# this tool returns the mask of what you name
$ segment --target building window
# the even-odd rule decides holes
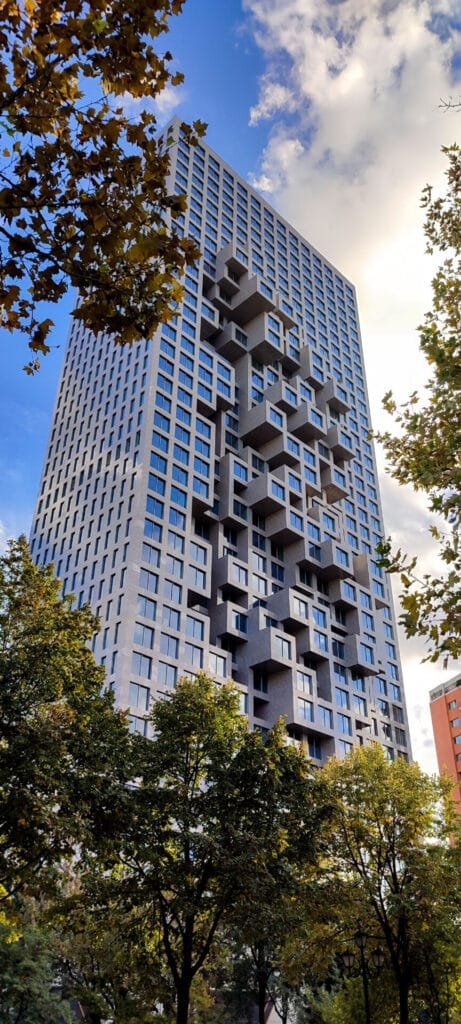
[[[275,645],[278,655],[282,657],[287,659],[291,659],[291,642],[284,638],[276,634],[275,641]]]
[[[134,632],[134,642],[138,645],[146,647],[150,649],[153,647],[154,641],[154,630],[150,627],[136,621]]]
[[[227,664],[227,660],[225,656],[210,653],[208,659],[209,669],[210,673],[218,678],[225,678],[227,674],[226,670]]]
[[[147,711],[149,707],[150,689],[140,684],[130,682],[129,689],[129,703],[131,708],[135,708],[139,711]]]
[[[137,733],[143,736],[147,736],[147,732],[148,724],[147,719],[132,715],[128,715],[129,725],[129,729],[130,733]]]
[[[163,654],[176,659],[178,656],[178,649],[179,643],[178,639],[165,633],[161,633],[160,638],[160,652]]]
[[[143,676],[149,679],[151,678],[152,666],[152,659],[149,657],[138,652],[132,652],[132,670],[136,675]]]
[[[190,643],[186,643],[184,648],[185,652],[185,659],[187,663],[199,668],[201,668],[203,664],[203,652],[202,648]]]
[[[173,687],[176,685],[177,675],[177,669],[172,665],[159,661],[158,666],[158,685],[164,685],[169,687]]]
[[[306,721],[312,722],[314,718],[313,705],[311,702],[300,697],[298,697],[298,711],[299,717]]]

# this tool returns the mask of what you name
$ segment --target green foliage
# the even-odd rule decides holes
[[[425,233],[428,253],[440,252],[444,258],[433,280],[433,306],[420,329],[420,347],[427,360],[430,374],[424,398],[414,392],[399,410],[390,392],[384,397],[384,407],[393,417],[398,429],[397,435],[387,432],[375,436],[384,446],[391,474],[402,484],[410,484],[427,495],[430,511],[443,519],[446,526],[441,530],[434,526],[430,531],[436,541],[443,571],[440,575],[418,575],[417,560],[399,550],[393,553],[391,541],[386,541],[380,548],[382,564],[390,573],[399,573],[403,591],[401,621],[409,637],[422,636],[428,647],[427,660],[435,661],[442,657],[444,665],[461,655],[461,589],[459,584],[461,573],[460,529],[461,515],[461,150],[457,145],[443,150],[448,160],[446,196],[434,198],[430,186],[424,190],[422,204],[426,211]]]
[[[129,760],[129,736],[124,717],[114,712],[111,695],[101,692],[105,671],[96,665],[87,644],[98,623],[88,608],[73,609],[71,597],[60,598],[60,582],[55,578],[52,567],[38,567],[33,563],[25,538],[20,538],[0,560],[0,881],[9,894],[25,887],[49,885],[63,858],[73,858],[79,843],[92,842],[117,825],[116,807],[123,803],[123,784]]]
[[[417,764],[408,764],[402,757],[390,763],[381,747],[375,744],[370,747],[359,748],[343,761],[331,760],[322,772],[332,788],[337,814],[333,852],[334,870],[349,889],[349,899],[342,890],[338,918],[342,925],[344,945],[350,945],[357,926],[361,926],[367,936],[367,956],[378,945],[385,950],[387,967],[393,976],[399,999],[399,1024],[409,1024],[409,1001],[411,990],[427,992],[427,958],[438,957],[439,982],[446,973],[452,979],[459,976],[459,961],[449,957],[459,946],[459,847],[451,847],[449,843],[453,814],[449,783],[425,775]],[[438,996],[442,1000],[441,989],[434,975]]]
[[[156,123],[151,104],[165,88],[180,85],[183,75],[170,69],[171,53],[156,54],[152,42],[168,31],[168,18],[181,12],[183,0],[27,0],[5,0],[0,11],[0,149],[2,153],[0,200],[0,289],[1,327],[26,333],[33,356],[27,368],[30,373],[39,367],[39,355],[49,352],[47,340],[53,322],[40,314],[40,303],[57,303],[71,285],[79,289],[80,301],[72,314],[94,332],[107,331],[121,344],[152,336],[159,324],[169,319],[182,292],[177,279],[184,267],[198,257],[197,247],[174,229],[175,220],[185,207],[185,198],[168,192],[166,181],[169,165],[168,151],[155,137]],[[198,121],[185,133],[193,144],[206,128]],[[130,103],[137,115],[129,117]]]
[[[0,1024],[68,1024],[72,1024],[73,1018],[69,1007],[53,989],[55,981],[55,967],[50,950],[50,943],[48,937],[38,929],[30,925],[26,926],[19,937],[12,941],[8,930],[0,924]]]
[[[153,709],[154,739],[138,743],[137,780],[123,833],[109,845],[104,859],[85,883],[88,900],[98,906],[115,902],[122,912],[135,910],[145,931],[145,940],[157,954],[159,942],[176,995],[178,1022],[186,1021],[192,985],[214,951],[219,928],[229,921],[241,901],[253,914],[274,890],[274,878],[281,877],[289,861],[286,852],[295,837],[297,853],[312,846],[311,770],[304,756],[286,745],[283,727],[274,728],[265,743],[259,734],[249,732],[247,722],[239,713],[237,692],[230,686],[218,687],[203,674],[195,680],[183,679],[169,700],[156,702]]]

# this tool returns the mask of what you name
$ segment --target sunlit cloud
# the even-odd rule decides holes
[[[435,265],[424,252],[424,217],[419,198],[426,181],[443,191],[445,164],[440,148],[459,138],[461,115],[442,113],[439,100],[458,94],[456,50],[461,48],[458,0],[392,0],[284,0],[243,0],[248,27],[266,60],[258,100],[250,110],[250,124],[267,124],[268,140],[251,180],[302,233],[353,281],[357,289],[373,424],[377,429],[390,428],[380,399],[389,388],[402,400],[426,381],[426,366],[418,348],[418,327],[431,304],[431,281]],[[444,674],[440,666],[420,664],[425,651],[420,641],[401,642],[409,712],[415,726],[413,730],[414,754],[433,770],[427,689],[455,673],[457,665]],[[436,553],[427,532],[430,521],[423,499],[387,480],[382,491],[387,530],[403,549],[419,554],[427,571],[436,566]],[[384,458],[378,453],[381,471]]]

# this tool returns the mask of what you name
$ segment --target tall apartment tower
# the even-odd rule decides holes
[[[439,772],[450,776],[454,784],[454,798],[461,813],[461,672],[453,678],[430,691],[430,708]]]
[[[54,561],[65,590],[95,608],[103,625],[93,647],[119,703],[130,708],[132,728],[146,733],[149,704],[170,691],[180,675],[205,670],[218,680],[235,679],[251,726],[265,731],[283,714],[292,738],[305,744],[316,763],[378,738],[392,757],[409,755],[409,739],[389,586],[373,554],[383,529],[354,287],[205,144],[189,149],[175,119],[166,131],[177,140],[171,147],[171,189],[189,196],[189,208],[179,228],[197,241],[203,254],[198,266],[186,272],[184,299],[174,318],[152,342],[121,348],[104,336],[93,337],[75,320],[71,328],[32,532],[33,555],[39,563]]]

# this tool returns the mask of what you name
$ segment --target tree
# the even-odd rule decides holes
[[[55,966],[48,937],[40,929],[29,924],[22,930],[22,934],[12,940],[8,930],[0,924],[0,1024],[70,1024],[73,1019],[69,1006],[54,989],[55,977]]]
[[[117,827],[117,810],[127,798],[123,785],[130,776],[130,737],[124,716],[113,710],[112,694],[100,692],[104,682],[104,669],[97,666],[87,645],[98,623],[89,608],[73,608],[71,596],[60,597],[60,582],[55,578],[52,566],[40,567],[33,563],[25,537],[11,543],[0,563],[0,878],[7,894],[51,884],[53,876],[59,877],[62,859],[73,858],[80,844],[91,842],[93,849],[98,837]]]
[[[397,988],[400,1024],[409,1024],[410,996],[427,990],[426,959],[441,956],[440,936],[444,934],[447,945],[452,951],[459,947],[459,849],[449,846],[453,817],[447,781],[426,777],[417,764],[408,764],[402,757],[393,763],[387,760],[381,746],[375,745],[359,748],[343,761],[331,760],[322,772],[332,788],[332,797],[336,802],[337,824],[333,854],[338,878],[350,881],[352,902],[357,908],[356,926],[362,924],[374,946],[382,944]],[[343,919],[344,937],[348,943],[354,923],[349,910]],[[443,965],[448,972],[459,969],[446,956]],[[338,906],[339,920],[344,911]]]
[[[287,746],[282,726],[272,731],[266,742],[258,733],[249,733],[247,723],[238,711],[238,696],[231,686],[219,686],[202,674],[195,680],[183,679],[169,700],[156,702],[152,713],[154,739],[141,741],[137,780],[123,833],[110,844],[105,857],[90,864],[86,884],[88,899],[97,907],[106,891],[106,901],[114,901],[122,913],[127,909],[139,911],[148,943],[160,937],[164,957],[176,994],[176,1024],[187,1024],[192,986],[213,954],[219,928],[226,924],[239,900],[256,907],[260,884],[278,858],[282,857],[296,812],[299,832],[311,815],[306,798],[311,791],[311,770],[304,756]],[[300,798],[295,812],[294,793]]]
[[[431,661],[457,659],[461,654],[461,591],[459,584],[461,569],[460,531],[461,517],[461,180],[461,150],[457,145],[443,150],[448,160],[448,188],[445,196],[434,198],[430,186],[424,190],[422,204],[426,211],[425,233],[428,253],[438,252],[445,256],[433,280],[433,306],[420,329],[420,347],[427,360],[431,374],[426,389],[426,400],[415,392],[399,410],[390,391],[384,398],[384,407],[392,414],[399,429],[398,435],[387,432],[375,436],[384,446],[391,474],[402,484],[410,484],[427,495],[430,510],[444,521],[444,529],[432,526],[431,535],[436,540],[443,571],[438,575],[418,575],[417,560],[399,551],[392,553],[390,539],[379,547],[382,563],[388,571],[399,574],[403,591],[401,621],[409,637],[422,636],[428,645],[427,659]]]
[[[94,332],[107,331],[121,344],[152,335],[158,325],[173,316],[174,305],[182,293],[178,280],[184,267],[199,256],[196,246],[174,229],[174,221],[185,208],[185,197],[168,193],[166,178],[169,164],[168,147],[156,138],[156,121],[150,105],[166,87],[178,86],[184,76],[170,69],[171,53],[156,54],[152,42],[168,31],[168,17],[179,14],[185,0],[27,0],[22,4],[6,0],[0,12],[0,140],[4,163],[0,168],[0,289],[1,327],[27,333],[32,354],[29,373],[39,367],[38,356],[49,351],[47,338],[53,322],[42,315],[40,303],[57,303],[71,285],[79,289],[80,301],[72,313]],[[191,130],[183,126],[190,142],[195,143],[206,127],[197,121]],[[124,112],[128,100],[140,108],[133,120]]]

